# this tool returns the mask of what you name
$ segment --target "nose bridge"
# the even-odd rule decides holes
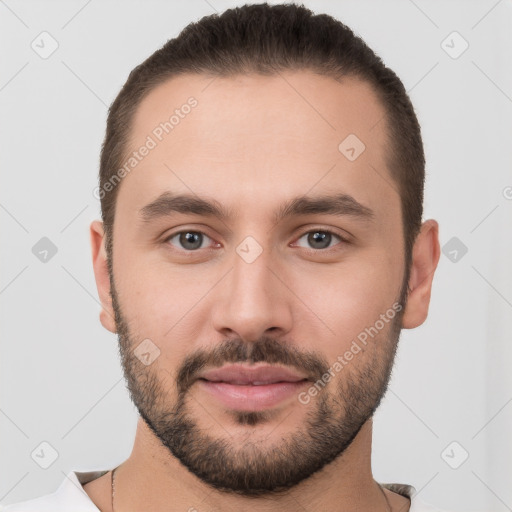
[[[283,294],[283,286],[274,274],[275,272],[272,252],[259,243],[252,237],[247,237],[236,247],[231,261],[232,269],[224,281],[221,295],[222,299],[217,302],[214,317],[215,328],[223,333],[234,332],[240,337],[248,341],[255,340],[271,329],[287,332],[291,327],[291,313],[288,302]]]
[[[266,303],[268,303],[270,298],[267,294],[270,290],[272,277],[274,279],[271,269],[272,259],[269,249],[264,250],[251,236],[236,247],[236,254],[233,258],[232,285],[232,293],[236,294],[242,301],[245,297],[249,301],[259,300],[263,297],[267,298]]]

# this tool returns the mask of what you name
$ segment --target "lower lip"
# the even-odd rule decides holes
[[[223,382],[213,382],[200,379],[198,382],[206,391],[218,399],[224,405],[232,409],[251,411],[259,411],[276,405],[287,398],[298,394],[301,388],[306,385],[309,381],[287,382],[282,382],[264,385],[236,385]]]

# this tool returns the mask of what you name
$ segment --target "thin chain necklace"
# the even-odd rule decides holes
[[[112,512],[114,512],[114,502],[115,486],[114,482],[115,478],[114,474],[117,468],[117,467],[113,469],[111,473],[111,478],[112,496],[111,494],[112,502],[111,506],[112,508]]]
[[[115,484],[115,472],[117,468],[117,467],[112,470],[111,475],[112,498],[112,512],[116,512],[114,510],[114,506]],[[378,484],[381,491],[386,501],[388,509],[388,512],[392,512],[392,509],[389,502],[388,498],[381,485],[379,484]]]
[[[380,484],[378,484],[379,488],[381,491],[386,501],[387,506],[388,508],[388,512],[392,512],[392,508],[390,504],[387,496],[384,490]]]

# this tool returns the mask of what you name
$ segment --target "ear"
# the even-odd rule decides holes
[[[104,234],[103,223],[98,220],[94,220],[90,226],[90,241],[91,245],[93,266],[97,288],[102,307],[100,314],[100,321],[103,326],[112,333],[116,333],[116,328],[110,292],[110,284],[105,246],[106,239]]]
[[[409,282],[409,293],[402,322],[402,327],[408,329],[417,327],[423,323],[427,317],[430,300],[433,277],[440,257],[440,246],[438,236],[439,225],[435,220],[430,219],[423,223],[414,245]]]

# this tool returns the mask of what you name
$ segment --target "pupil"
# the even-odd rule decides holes
[[[187,232],[182,234],[180,238],[182,239],[180,241],[185,247],[187,244],[192,244],[192,247],[188,247],[194,249],[198,248],[201,246],[201,242],[200,233]]]
[[[311,241],[313,246],[317,245],[315,248],[325,248],[329,246],[330,240],[330,234],[325,232],[315,232],[310,234],[310,243]],[[318,241],[319,243],[320,241],[320,247],[318,247]]]

